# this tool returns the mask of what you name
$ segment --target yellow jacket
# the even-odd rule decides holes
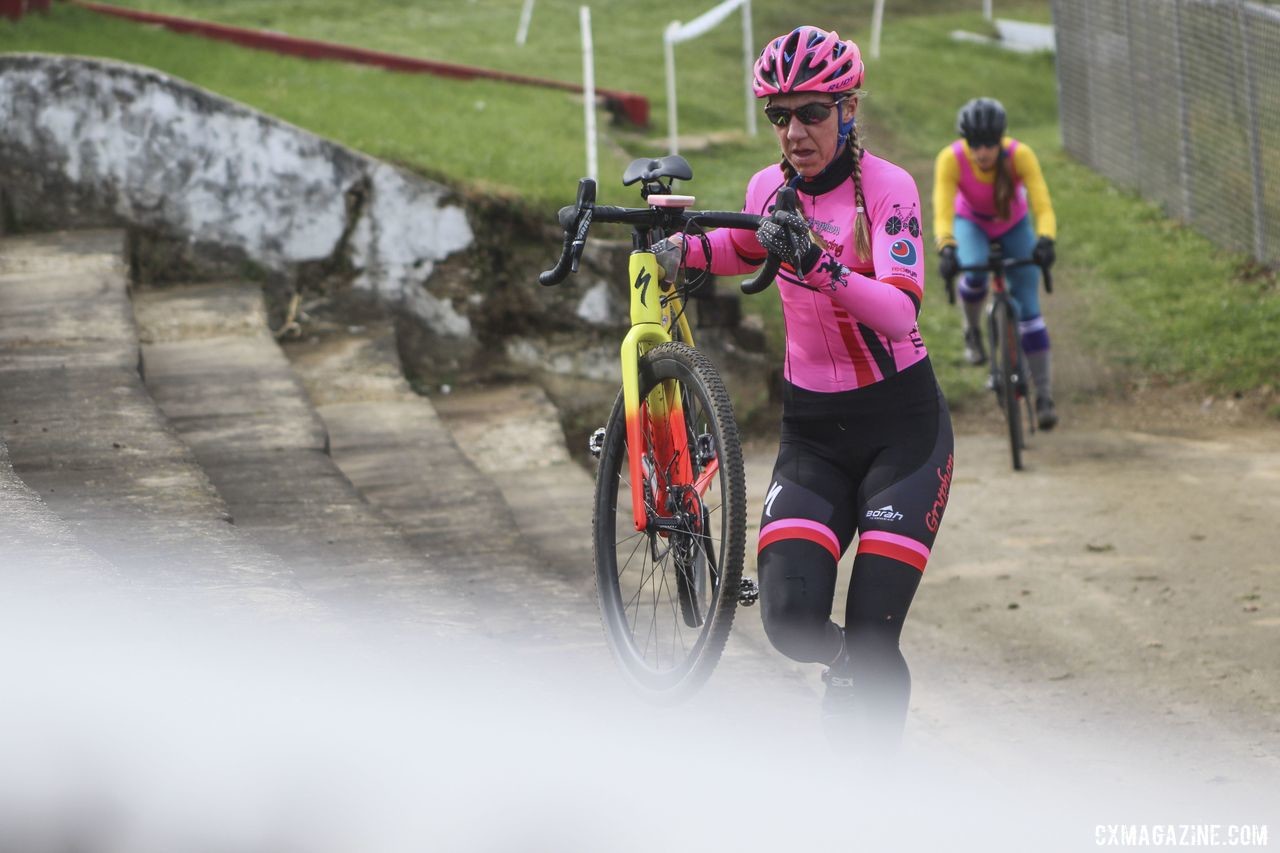
[[[1019,140],[1013,151],[1013,163],[1015,178],[1015,191],[1024,186],[1038,235],[1056,238],[1056,220],[1047,186],[1037,157],[1032,149]],[[960,190],[961,168],[951,143],[941,150],[935,161],[935,178],[933,195],[935,243],[938,249],[955,243],[953,231],[956,197]],[[975,180],[990,187],[994,185],[995,169],[983,170],[979,168],[966,141],[959,140]],[[1014,140],[1006,135],[1000,144],[1006,152]]]

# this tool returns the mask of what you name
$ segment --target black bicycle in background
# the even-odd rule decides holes
[[[1004,258],[1002,245],[994,240],[990,245],[988,258],[985,264],[958,267],[958,272],[989,273],[992,281],[992,299],[986,311],[990,358],[990,386],[994,391],[1008,426],[1013,469],[1022,470],[1022,451],[1025,447],[1022,423],[1022,412],[1025,407],[1028,432],[1034,433],[1036,423],[1029,388],[1027,359],[1022,347],[1018,323],[1018,309],[1006,286],[1006,274],[1010,269],[1037,264],[1033,259]],[[1041,270],[1046,291],[1052,293],[1052,279],[1049,269],[1042,266]],[[954,277],[946,281],[949,303],[955,303]]]

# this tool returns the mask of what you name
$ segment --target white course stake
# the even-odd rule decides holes
[[[598,180],[598,167],[596,133],[596,104],[594,80],[593,48],[591,29],[590,9],[586,6],[580,6],[580,22],[583,57],[583,87],[587,160],[587,176],[593,180]]]
[[[535,0],[524,0],[516,38],[516,44],[523,46],[526,42]]]
[[[700,37],[720,23],[734,11],[742,10],[745,73],[746,127],[748,134],[757,135],[756,106],[751,86],[752,68],[755,60],[750,0],[724,0],[718,5],[686,24],[675,20],[667,26],[663,34],[668,113],[669,153],[678,153],[678,141],[674,45]]]
[[[872,59],[879,59],[885,0],[876,0],[873,10],[871,26],[871,44],[870,54]]]

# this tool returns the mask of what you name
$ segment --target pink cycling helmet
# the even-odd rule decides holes
[[[785,35],[775,38],[766,45],[753,68],[752,89],[757,98],[792,92],[842,92],[856,88],[863,82],[864,68],[859,49],[853,41],[841,40],[837,33],[810,26],[802,26]]]

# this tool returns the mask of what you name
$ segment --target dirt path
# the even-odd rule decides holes
[[[1231,784],[1280,777],[1280,546],[1273,518],[1280,512],[1280,431],[1261,421],[1249,426],[1206,425],[1184,401],[1176,432],[1166,424],[1164,433],[1133,428],[1134,413],[1113,406],[1067,409],[1061,430],[1034,437],[1023,473],[1013,473],[999,422],[979,411],[957,422],[957,464],[947,516],[902,639],[915,681],[910,731],[920,738],[970,745],[974,753],[1073,741],[1077,761],[1091,768],[1162,767],[1189,780]],[[750,447],[749,488],[753,515],[767,486],[776,445],[760,439]],[[759,631],[758,616],[751,613],[746,630]],[[848,557],[840,565],[847,584]]]

